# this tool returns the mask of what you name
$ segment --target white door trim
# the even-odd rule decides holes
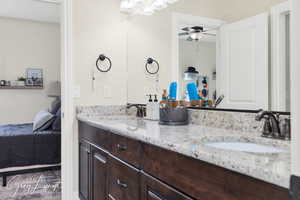
[[[290,2],[285,2],[272,7],[271,12],[271,71],[271,75],[272,73],[271,80],[271,109],[279,111],[286,111],[286,60],[286,28],[286,15],[290,12],[291,8],[290,6]]]
[[[62,123],[61,146],[61,158],[62,168],[61,172],[62,178],[62,200],[73,199],[78,199],[78,195],[76,198],[74,195],[73,187],[74,182],[73,179],[74,175],[73,164],[74,166],[73,159],[73,122],[74,114],[73,89],[73,80],[72,57],[72,0],[63,0],[61,6],[61,47],[62,51],[61,52],[62,56],[61,67],[62,96]]]
[[[204,17],[196,16],[185,14],[174,12],[172,14],[172,25],[171,38],[172,54],[171,79],[172,83],[173,81],[178,83],[179,79],[180,81],[179,74],[179,46],[178,29],[183,25],[188,25],[186,24],[195,25],[200,25],[217,28],[226,23],[224,22],[226,21]],[[217,56],[217,65],[219,64],[218,60],[221,56]],[[181,94],[179,90],[181,89],[179,87],[178,90],[177,94]],[[219,45],[217,45],[217,48],[219,48]],[[218,41],[218,37],[217,35],[217,39]]]
[[[299,102],[300,96],[300,80],[299,76],[300,72],[300,58],[299,54],[300,50],[300,36],[299,38],[300,32],[299,22],[300,16],[300,0],[291,0],[292,4],[291,11],[292,9],[291,18],[291,98],[292,132],[292,143],[291,152],[292,168],[291,170],[293,175],[300,176],[300,158],[299,160],[300,150],[300,106]]]

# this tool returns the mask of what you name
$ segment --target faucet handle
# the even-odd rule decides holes
[[[283,138],[283,139],[290,140],[291,140],[291,122],[290,118],[286,118],[281,120],[280,121],[280,131]]]
[[[263,127],[262,136],[263,137],[270,137],[272,133],[272,129],[271,125],[270,118],[269,116],[265,116],[264,119],[265,119]]]

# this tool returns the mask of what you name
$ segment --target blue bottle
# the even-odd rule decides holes
[[[176,82],[172,82],[170,85],[169,92],[169,99],[172,100],[176,100],[177,98],[177,83]]]
[[[188,83],[187,86],[187,88],[190,100],[193,101],[191,100],[195,100],[199,101],[200,99],[199,95],[198,94],[197,87],[195,83]]]

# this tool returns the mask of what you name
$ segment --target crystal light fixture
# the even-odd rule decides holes
[[[156,11],[166,8],[169,5],[167,4],[171,4],[177,1],[178,0],[121,0],[121,5],[120,7],[121,11],[129,13],[135,15],[151,15]]]

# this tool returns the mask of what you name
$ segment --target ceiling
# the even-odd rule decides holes
[[[59,14],[60,16],[60,13],[59,4],[45,2],[37,0],[1,0],[0,5],[0,16],[3,17],[9,17],[23,19],[38,21],[45,22],[59,23],[60,19]]]

